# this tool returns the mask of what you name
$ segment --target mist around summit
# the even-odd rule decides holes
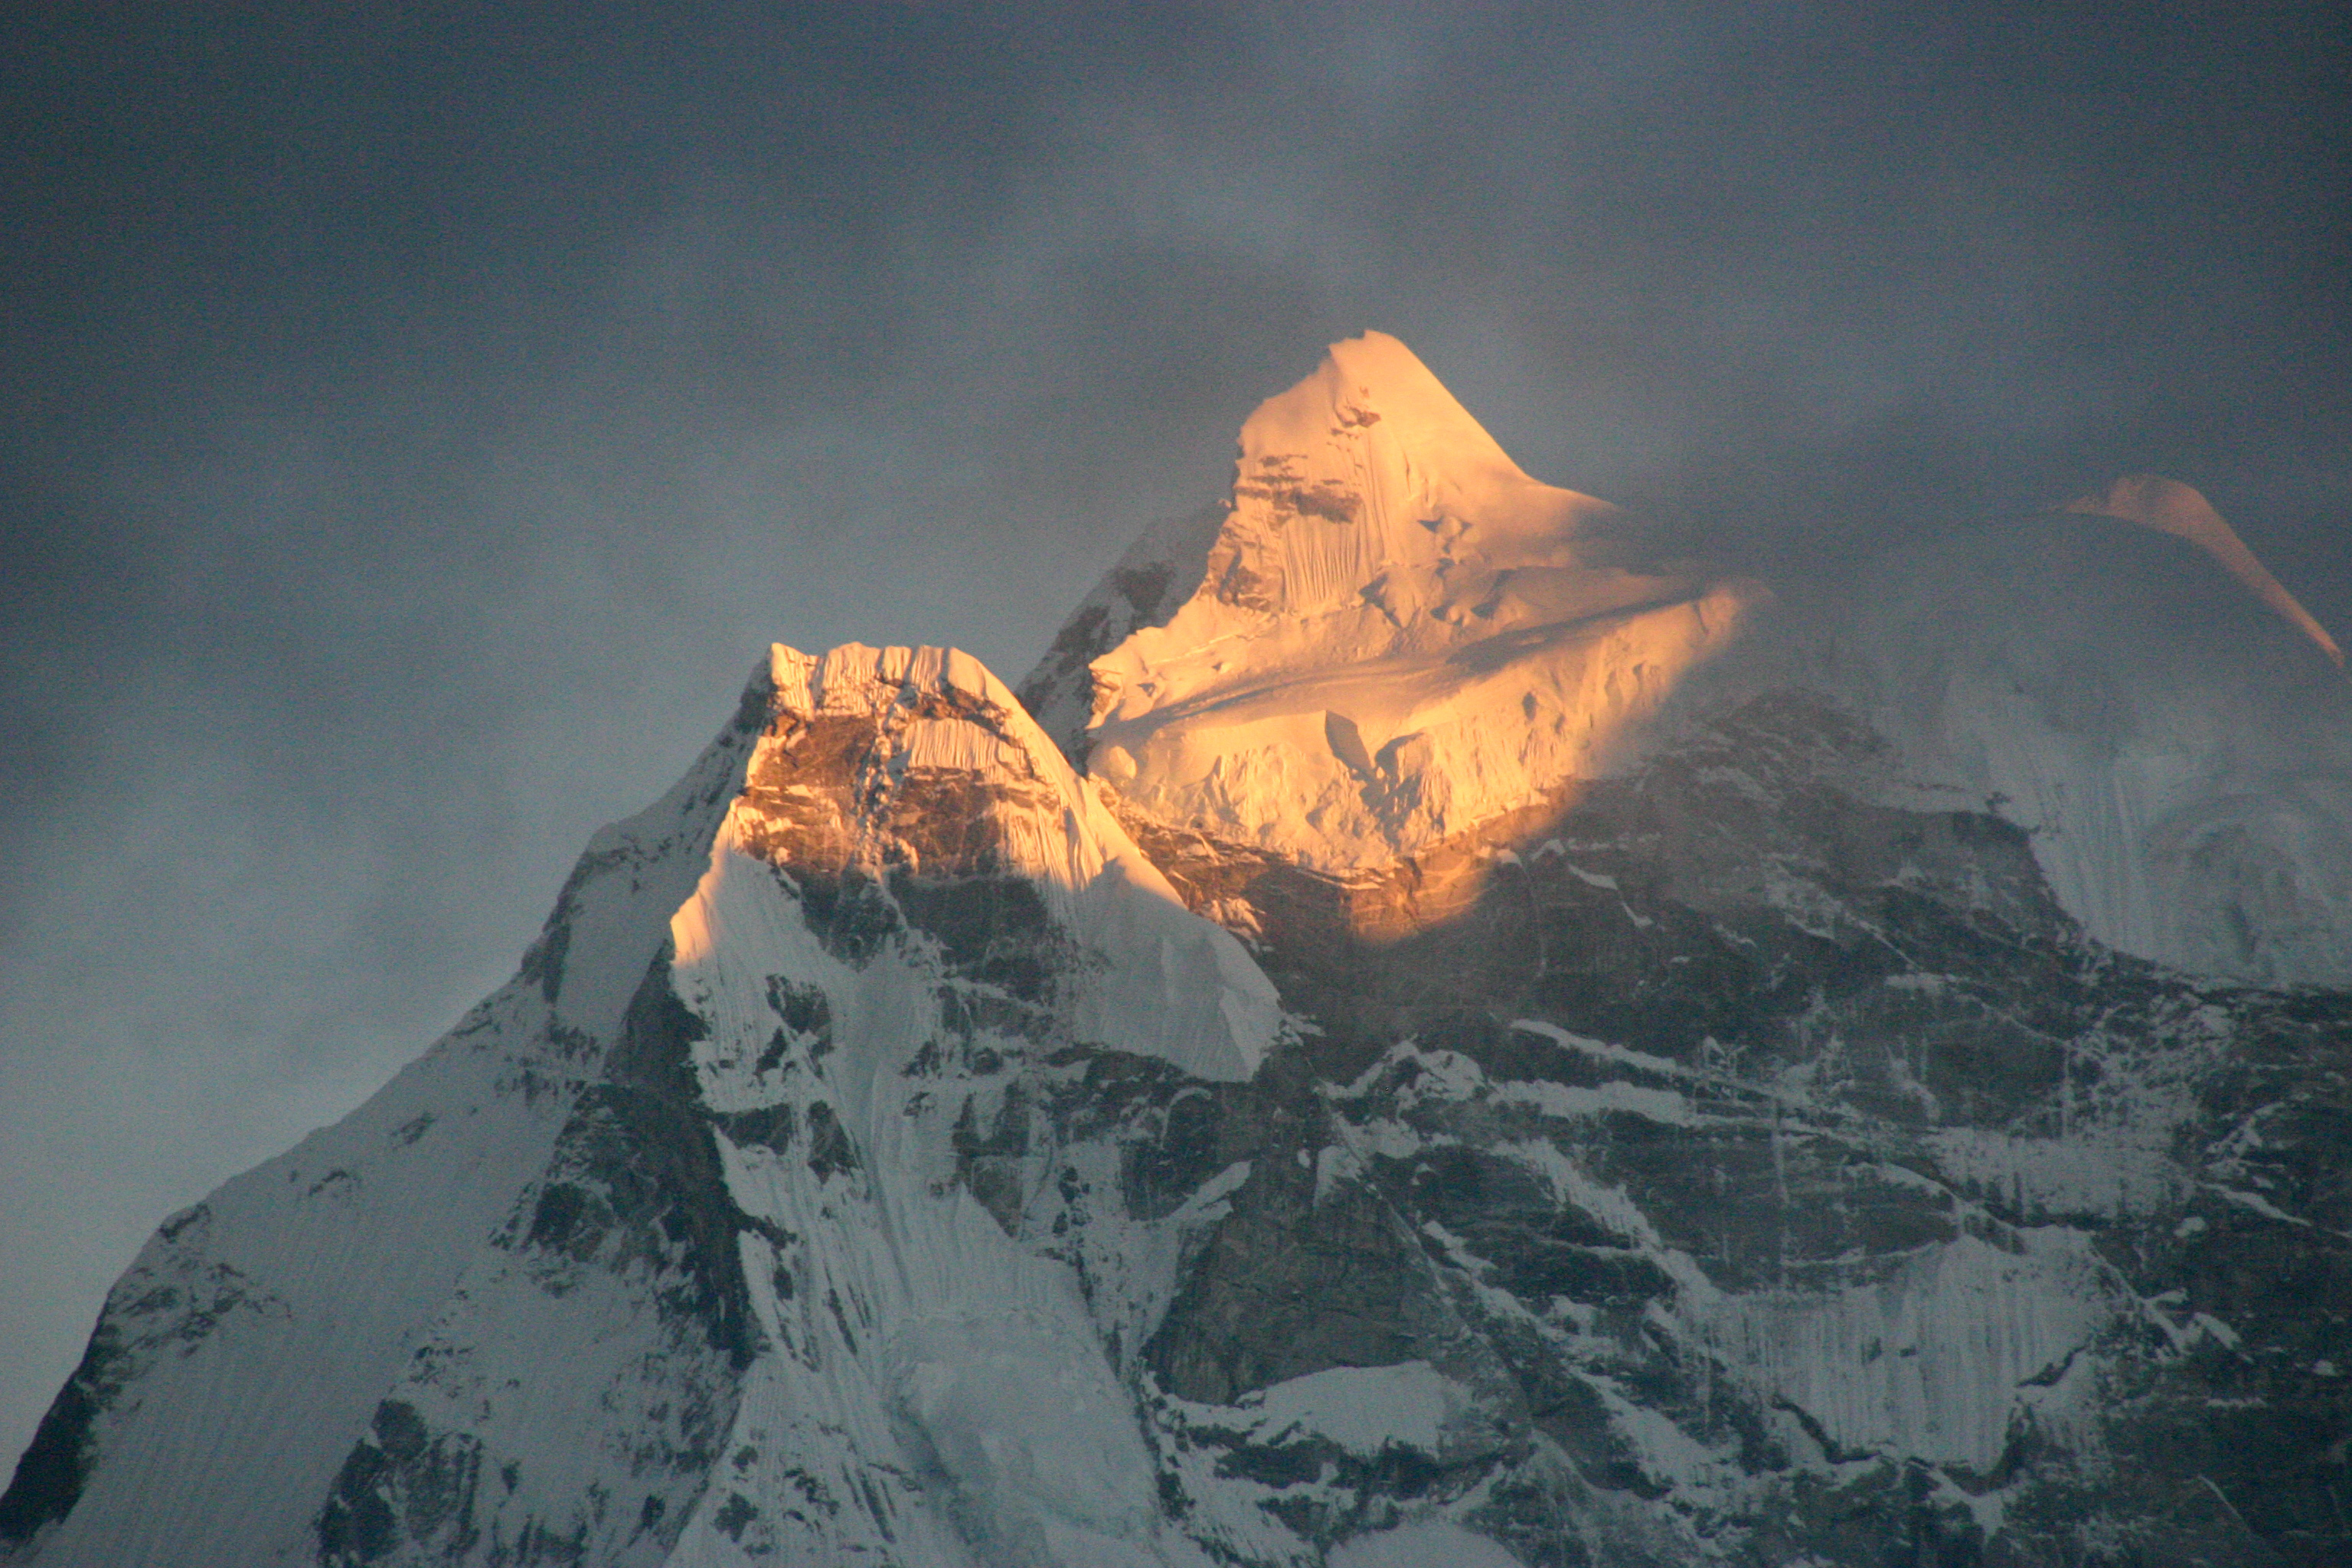
[[[0,1462],[20,1454],[156,1220],[352,1110],[505,980],[593,828],[637,810],[694,757],[767,646],[953,644],[1014,683],[1144,524],[1223,496],[1239,416],[1311,371],[1327,342],[1375,326],[1407,342],[1529,476],[1608,499],[1653,531],[1638,567],[1696,560],[1840,606],[1864,558],[2157,473],[2197,489],[2324,626],[2352,625],[2347,476],[2347,13],[2306,0],[2238,12],[1591,5],[1087,7],[855,4],[674,7],[185,6],[24,7],[0,60],[9,125],[0,222],[0,1248],[19,1264],[0,1300]]]
[[[1077,607],[1018,689],[953,648],[774,646],[704,753],[664,797],[592,839],[512,978],[357,1111],[164,1221],[121,1281],[0,1503],[5,1561],[27,1563],[1327,1564],[2326,1564],[2352,1547],[2334,1491],[2352,1415],[2352,1225],[2341,1180],[2352,1042],[2352,696],[2334,642],[2194,489],[2150,476],[1884,549],[1835,579],[1790,582],[1697,553],[1639,510],[1532,480],[1401,341],[1352,337],[1245,421],[1227,500],[1150,531]]]

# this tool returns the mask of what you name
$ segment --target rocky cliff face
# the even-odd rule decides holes
[[[1970,629],[1888,587],[1871,610],[1910,641],[1782,625],[1757,585],[1612,563],[1597,504],[1521,476],[1398,344],[1357,342],[1249,426],[1234,504],[1151,535],[1086,604],[1019,699],[963,655],[913,649],[775,650],[727,731],[665,801],[593,844],[515,981],[362,1110],[166,1225],[121,1285],[0,1509],[11,1562],[64,1563],[1638,1564],[2322,1564],[2351,1560],[2352,993],[2331,968],[2335,742],[2308,716],[2342,699],[2275,605],[2257,667],[2307,696],[2244,714],[2212,763],[2179,695],[2189,667],[2229,703],[2248,667],[2164,663],[2107,638],[2063,706],[2030,654],[2096,621]],[[2194,908],[2244,939],[2199,967],[2096,901],[2229,837],[2240,880]],[[2167,592],[2238,591],[2177,529],[2151,559]],[[2082,778],[2125,804],[2083,829]]]
[[[1529,1563],[2326,1563],[2347,1542],[2330,1499],[2352,1406],[2336,1379],[2352,1293],[2339,1181],[2352,1003],[2340,991],[2277,994],[2205,986],[2089,942],[2052,900],[2022,835],[1990,815],[1874,808],[1822,780],[1871,763],[1872,739],[1820,708],[1762,702],[1727,715],[1718,731],[1492,840],[1345,885],[1193,835],[1138,830],[1189,894],[1252,915],[1284,997],[1323,1025],[1297,1052],[1312,1083],[1287,1148],[1263,1154],[1148,1352],[1160,1387],[1208,1407],[1248,1402],[1330,1368],[1424,1361],[1443,1374],[1465,1424],[1412,1485]],[[1257,1507],[1333,1523],[1394,1502],[1397,1480],[1245,1456],[1247,1435],[1197,1415],[1229,1447],[1208,1467],[1271,1466]]]

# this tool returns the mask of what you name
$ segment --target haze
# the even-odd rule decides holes
[[[1890,534],[2065,499],[2143,470],[2195,484],[2323,626],[2352,627],[2346,221],[2352,195],[2352,27],[2335,5],[2169,9],[2093,25],[1985,6],[1919,16],[1828,5],[1584,7],[752,5],[426,14],[394,8],[53,6],[8,30],[0,351],[5,421],[0,889],[0,1231],[12,1288],[0,1294],[0,1436],[12,1459],[78,1353],[106,1287],[161,1216],[351,1107],[509,973],[591,829],[659,794],[715,730],[769,641],[957,644],[1017,680],[1072,604],[1146,522],[1222,494],[1239,421],[1341,337],[1373,327],[1402,338],[1537,479],[1653,509],[1685,542],[1783,574],[1818,574]]]

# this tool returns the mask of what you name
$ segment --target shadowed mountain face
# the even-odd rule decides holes
[[[1997,548],[1964,538],[1834,626],[1780,615],[1762,586],[1620,562],[1601,504],[1528,480],[1391,340],[1359,340],[1246,427],[1234,506],[1155,531],[1078,613],[1019,700],[966,657],[928,649],[777,650],[728,730],[669,797],[593,845],[516,980],[360,1112],[166,1224],[123,1282],[0,1508],[9,1562],[51,1563],[1305,1564],[2328,1564],[2352,1558],[2342,1500],[2352,1417],[2352,1022],[2328,854],[2342,761],[2324,723],[2341,678],[2276,606],[2245,601],[2280,640],[2217,667],[2209,624],[2146,624],[2236,584],[2176,529],[2109,551],[2128,603],[2045,626],[1988,606],[2060,603],[2098,550],[2040,553],[2042,601]],[[2243,938],[2200,970],[2184,924],[2133,926],[2188,833]],[[2335,983],[2251,988],[2257,962]]]
[[[1491,1446],[1428,1486],[1483,1500],[1465,1514],[1531,1563],[2327,1562],[2348,1542],[2327,1496],[2352,1404],[2336,1380],[2352,1305],[2343,1184],[2352,997],[2210,989],[2090,943],[2052,900],[2021,834],[1989,815],[1874,808],[1818,782],[1869,739],[1821,709],[1761,702],[1727,716],[1718,731],[1491,844],[1345,885],[1199,836],[1139,827],[1139,841],[1202,906],[1251,911],[1268,973],[1324,1032],[1301,1040],[1297,1126],[1253,1172],[1146,1354],[1168,1391],[1213,1405],[1328,1367],[1424,1358],[1476,1391]],[[1336,1514],[1394,1488],[1366,1479]]]

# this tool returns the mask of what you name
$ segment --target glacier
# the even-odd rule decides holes
[[[2154,479],[1889,550],[1835,603],[1695,562],[1650,560],[1616,507],[1527,477],[1402,342],[1355,338],[1244,423],[1230,500],[1145,531],[1015,691],[966,653],[929,647],[772,648],[719,737],[662,800],[593,840],[513,980],[356,1112],[166,1222],[120,1283],[0,1506],[0,1562],[32,1564],[1261,1565],[2326,1564],[2352,1554],[2340,1498],[2352,1421],[2352,712],[2336,646],[2192,490]]]

